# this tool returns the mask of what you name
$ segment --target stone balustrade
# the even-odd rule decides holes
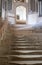
[[[2,21],[4,22],[4,23],[1,28],[0,31],[0,40],[2,40],[4,36],[5,32],[7,28],[8,22],[7,24],[7,20]]]

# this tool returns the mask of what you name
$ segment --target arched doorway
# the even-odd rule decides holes
[[[22,22],[22,24],[26,23],[26,8],[23,6],[19,6],[17,7],[16,8],[16,23],[21,24]]]

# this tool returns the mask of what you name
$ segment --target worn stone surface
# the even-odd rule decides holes
[[[33,34],[35,33],[24,35],[22,34],[19,34],[19,31],[18,32],[19,35],[16,35],[17,33],[15,30],[13,32],[11,28],[8,28],[6,32],[6,34],[4,38],[1,42],[0,51],[0,64],[3,65],[8,65],[6,64],[13,65],[42,65],[42,63],[38,63],[42,61],[42,33],[38,33],[37,35],[37,33]],[[23,32],[22,29],[20,33]],[[16,32],[15,33],[15,34],[12,33]],[[23,33],[25,34],[25,32]],[[24,61],[24,62],[23,63],[23,61]],[[28,62],[27,63],[27,61],[28,61]],[[36,62],[35,63],[35,61],[36,61]],[[31,64],[31,62],[32,62],[32,63]]]

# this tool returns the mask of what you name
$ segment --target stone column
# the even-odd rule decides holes
[[[32,0],[30,1],[32,13],[33,12],[35,11],[35,0]]]
[[[38,0],[35,0],[35,11],[38,12]]]
[[[31,8],[30,1],[32,0],[28,0],[28,14],[30,12]]]

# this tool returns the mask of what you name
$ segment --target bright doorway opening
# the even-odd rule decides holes
[[[26,23],[26,8],[23,6],[19,6],[17,7],[16,8],[16,23],[23,23],[21,24]]]

